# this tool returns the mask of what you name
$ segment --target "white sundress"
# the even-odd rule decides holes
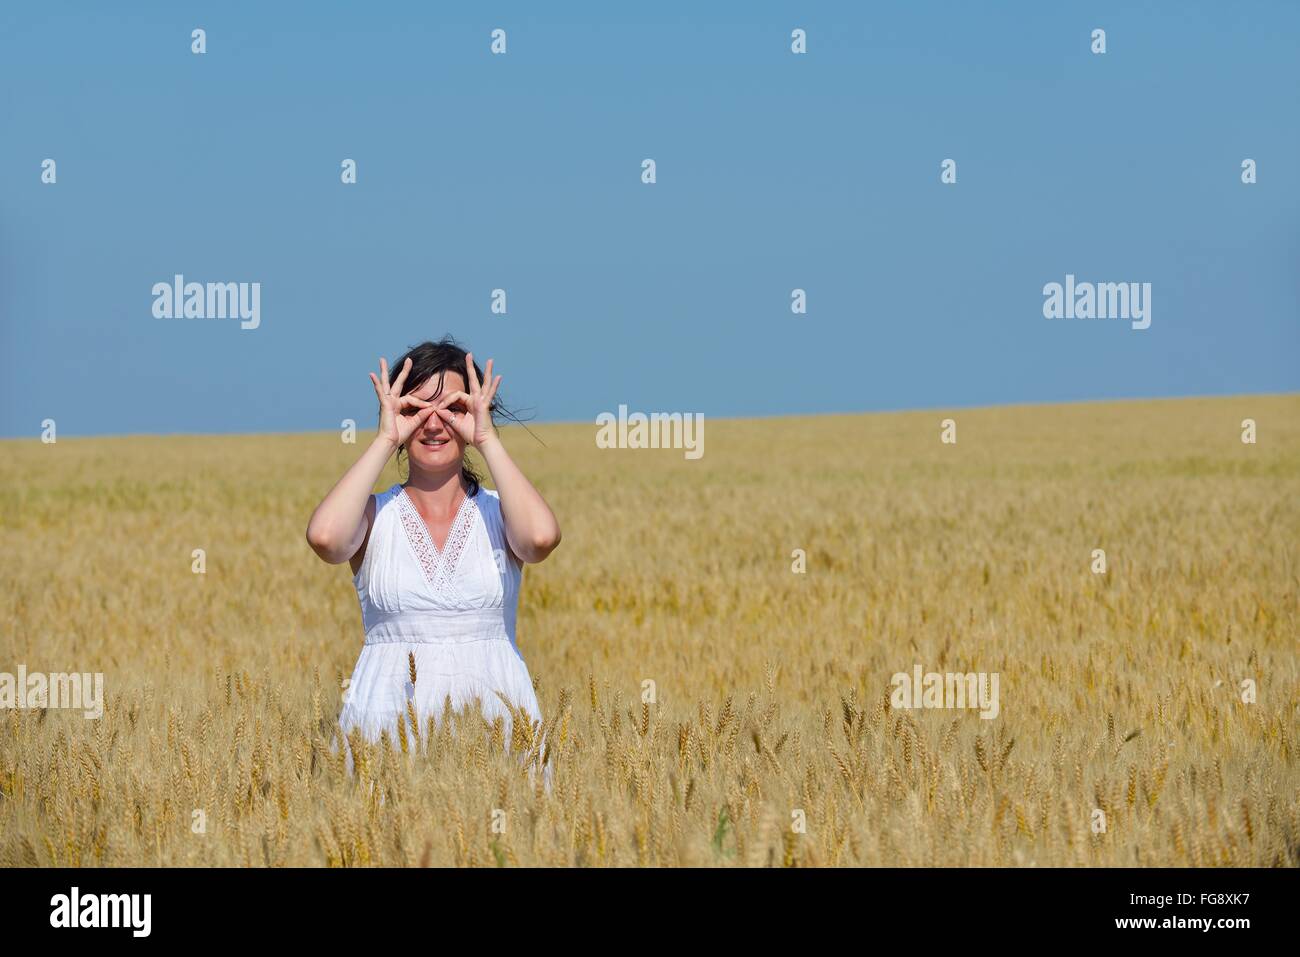
[[[423,737],[430,715],[439,723],[448,694],[455,711],[477,699],[488,722],[504,717],[506,741],[510,742],[512,714],[495,692],[499,692],[540,725],[541,714],[530,676],[515,640],[517,609],[523,567],[508,547],[498,492],[481,487],[462,502],[441,553],[401,484],[376,494],[375,512],[364,559],[353,579],[361,607],[365,641],[344,695],[339,722],[345,735],[357,727],[368,740],[376,741],[385,729],[396,748],[399,721],[406,720],[408,700],[414,704]],[[414,653],[417,682],[410,682],[408,655]]]

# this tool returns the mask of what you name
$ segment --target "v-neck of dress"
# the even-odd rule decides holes
[[[476,509],[475,495],[465,495],[450,526],[442,548],[438,548],[426,523],[408,494],[404,486],[400,486],[397,496],[402,523],[409,543],[427,581],[435,592],[449,591],[460,556],[472,530]]]

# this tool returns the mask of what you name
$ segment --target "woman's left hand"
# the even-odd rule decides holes
[[[469,387],[469,393],[456,391],[439,396],[436,402],[436,413],[444,424],[451,429],[467,444],[477,448],[496,435],[490,412],[491,404],[502,379],[500,375],[493,377],[493,360],[489,359],[484,372],[484,384],[480,385],[471,354],[466,355],[466,381]]]
[[[470,393],[459,392],[435,399],[436,411],[444,425],[465,442],[477,448],[484,459],[499,498],[507,543],[512,554],[521,562],[534,563],[544,560],[560,542],[560,530],[555,515],[541,495],[511,459],[503,444],[497,440],[490,413],[491,405],[501,381],[501,376],[493,376],[493,362],[489,360],[485,369],[484,383],[480,385],[473,363],[472,354],[466,354],[466,379]]]

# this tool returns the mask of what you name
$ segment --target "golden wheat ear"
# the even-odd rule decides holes
[[[493,689],[493,693],[499,698],[513,717],[517,709],[515,707],[511,699],[509,698],[500,691],[496,689]]]

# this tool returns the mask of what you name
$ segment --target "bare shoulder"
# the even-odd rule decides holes
[[[364,512],[364,518],[366,529],[365,534],[359,547],[349,561],[350,567],[354,576],[358,573],[363,563],[377,511],[377,495],[372,493],[367,501]]]

